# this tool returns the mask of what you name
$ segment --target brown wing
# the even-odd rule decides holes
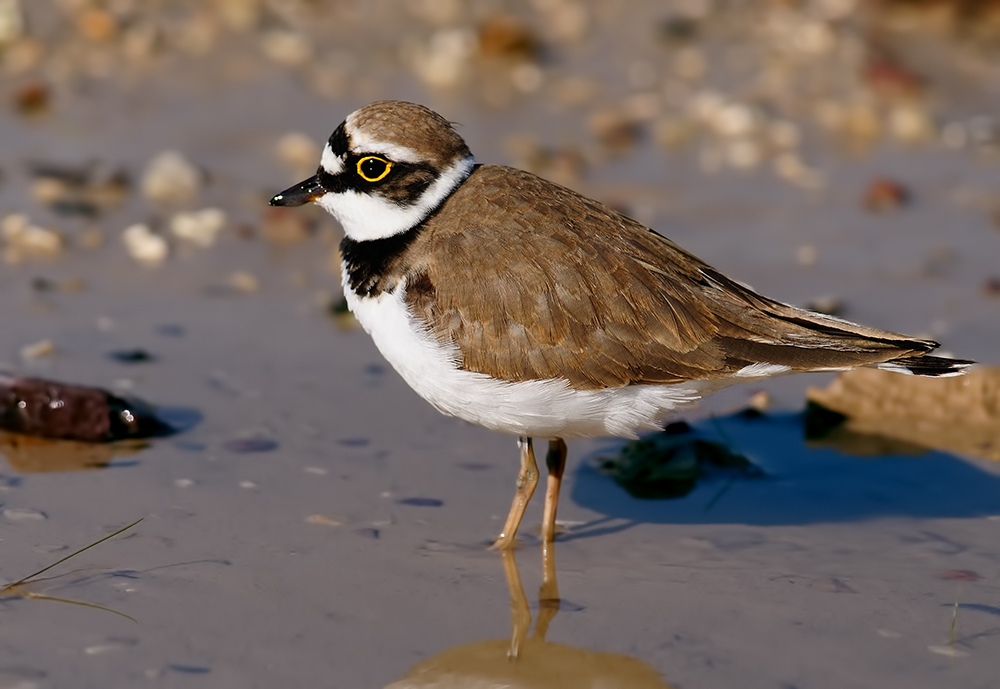
[[[522,171],[483,165],[461,186],[437,215],[429,220],[408,252],[407,261],[417,268],[407,277],[407,300],[412,310],[442,339],[454,342],[461,352],[463,368],[508,381],[565,377],[578,390],[641,383],[665,383],[725,377],[748,365],[761,362],[785,365],[797,370],[863,365],[930,351],[936,344],[813,314],[770,300],[738,285],[660,235],[594,201]],[[551,203],[539,204],[539,198],[555,198]]]

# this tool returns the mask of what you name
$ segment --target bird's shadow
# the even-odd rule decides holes
[[[725,444],[748,458],[766,474],[757,478],[703,480],[685,497],[666,500],[645,500],[632,497],[611,478],[597,470],[598,458],[618,452],[621,443],[592,452],[580,466],[573,479],[571,498],[577,504],[607,516],[568,534],[567,539],[623,530],[636,523],[798,525],[827,522],[859,521],[883,517],[965,518],[1000,515],[1000,476],[954,455],[939,451],[859,457],[828,447],[812,446],[804,437],[802,415],[788,413],[751,418],[738,414],[692,424],[696,432]]]

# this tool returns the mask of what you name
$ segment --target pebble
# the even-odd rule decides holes
[[[984,283],[982,289],[984,295],[994,298],[1000,297],[1000,277],[995,276],[987,279]]]
[[[731,167],[745,170],[757,167],[761,162],[763,158],[763,151],[757,142],[749,138],[738,138],[727,143],[724,148],[724,152],[726,160]]]
[[[8,44],[18,38],[24,33],[25,25],[24,17],[19,0],[0,0],[0,45]]]
[[[880,178],[871,182],[866,190],[863,202],[865,207],[871,212],[882,212],[896,210],[909,202],[911,197],[910,193],[902,184],[886,178]]]
[[[297,32],[276,29],[265,32],[261,39],[261,47],[265,55],[274,62],[287,67],[298,67],[306,64],[313,55],[313,49],[308,39]]]
[[[818,258],[818,251],[816,247],[812,245],[801,245],[796,252],[796,260],[799,265],[806,266],[810,266],[815,264]]]
[[[797,186],[807,189],[815,190],[822,189],[826,183],[824,176],[821,172],[806,165],[796,153],[786,152],[775,157],[774,162],[775,172],[783,179]]]
[[[572,0],[547,0],[534,3],[536,8],[545,15],[548,32],[557,40],[564,42],[577,42],[585,38],[591,23],[590,9],[583,3]]]
[[[773,401],[769,393],[765,390],[760,390],[753,394],[747,401],[747,407],[761,413],[765,412],[773,405]]]
[[[523,63],[513,68],[510,73],[510,78],[515,88],[522,93],[533,93],[538,91],[544,83],[544,73],[538,65],[531,63]]]
[[[152,266],[162,263],[169,254],[169,247],[165,238],[151,231],[147,224],[137,223],[126,228],[122,234],[122,239],[131,257],[140,262]]]
[[[178,213],[171,218],[170,227],[173,234],[178,238],[203,248],[209,248],[215,243],[217,235],[224,228],[226,221],[226,215],[224,211],[218,208],[210,207],[202,210]]]
[[[282,136],[278,141],[275,148],[276,155],[280,162],[296,173],[308,169],[315,168],[320,157],[321,147],[308,136],[300,132],[291,132]]]
[[[2,513],[5,519],[16,522],[39,521],[47,519],[47,515],[43,512],[35,509],[27,508],[6,508]]]
[[[33,360],[51,356],[56,353],[56,349],[51,340],[44,339],[35,343],[27,345],[21,348],[19,353],[22,360]]]
[[[757,124],[757,116],[751,108],[741,103],[728,103],[716,109],[710,113],[710,122],[722,136],[739,137],[746,136],[753,132]]]
[[[50,89],[43,81],[33,80],[22,85],[15,91],[13,104],[16,111],[20,114],[26,116],[32,116],[41,114],[48,110],[51,99]]]
[[[934,125],[925,108],[913,105],[905,105],[893,108],[888,114],[888,129],[895,138],[905,143],[918,143],[931,139],[934,134]]]
[[[259,292],[260,286],[258,278],[251,273],[246,271],[236,271],[229,276],[228,282],[229,286],[238,291],[249,294]]]
[[[195,485],[195,481],[191,479],[183,478],[174,480],[174,485],[179,488],[187,488],[191,487]]]
[[[309,524],[333,527],[341,526],[344,523],[340,520],[335,519],[322,514],[314,514],[306,517],[305,522]]]
[[[172,150],[167,150],[154,157],[147,165],[142,180],[142,190],[147,199],[156,203],[175,204],[182,204],[195,198],[203,181],[203,176],[200,170],[191,163],[179,152]]]
[[[76,27],[81,36],[91,41],[98,42],[104,42],[113,39],[118,32],[118,25],[114,15],[104,9],[90,8],[82,11],[76,17]]]
[[[595,111],[588,119],[588,126],[593,134],[604,147],[619,152],[633,148],[639,139],[641,132],[638,123],[621,112],[613,109]]]
[[[409,61],[417,77],[427,86],[431,88],[445,90],[454,88],[462,82],[470,57],[477,47],[477,36],[466,28],[440,29],[432,35],[427,43],[416,46]]]
[[[64,241],[62,235],[54,230],[37,226],[31,223],[27,216],[20,214],[8,214],[0,224],[0,232],[7,245],[3,255],[6,262],[12,264],[19,263],[27,257],[49,257],[59,254],[64,248]]]
[[[478,32],[478,53],[484,57],[503,57],[527,60],[533,60],[537,55],[540,49],[540,42],[529,26],[517,18],[509,15],[495,14],[486,19],[480,24]]]

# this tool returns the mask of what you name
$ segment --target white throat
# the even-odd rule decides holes
[[[399,205],[377,194],[364,194],[352,190],[338,193],[328,192],[315,201],[339,221],[348,237],[355,241],[366,241],[386,238],[405,232],[418,224],[452,192],[471,172],[475,164],[474,157],[470,155],[445,169],[437,180],[429,186],[417,202],[411,205]]]

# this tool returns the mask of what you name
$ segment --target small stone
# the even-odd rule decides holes
[[[871,90],[880,96],[890,100],[911,101],[921,95],[925,89],[925,80],[906,66],[887,54],[874,54],[866,66],[862,74],[863,81]]]
[[[510,74],[512,83],[519,92],[526,93],[533,93],[538,91],[542,86],[544,82],[544,74],[542,70],[538,65],[531,63],[524,63],[518,65],[512,69]]]
[[[309,524],[333,527],[341,526],[343,522],[339,520],[332,518],[322,514],[315,514],[308,516],[304,521]]]
[[[540,43],[530,28],[515,17],[508,15],[493,15],[482,22],[479,27],[478,36],[478,52],[485,57],[511,57],[530,60],[535,58],[540,48]]]
[[[265,32],[261,39],[261,46],[264,53],[271,60],[279,64],[290,67],[296,67],[306,64],[312,56],[313,50],[307,38],[294,31],[276,29]]]
[[[178,151],[168,150],[159,154],[150,161],[145,170],[142,182],[142,190],[147,199],[157,203],[178,204],[189,201],[196,196],[203,181],[203,176],[200,170],[188,161]]]
[[[874,212],[882,212],[895,210],[910,202],[912,194],[904,187],[895,181],[884,178],[879,178],[870,183],[865,194],[863,203],[868,210]]]
[[[731,167],[739,169],[751,169],[759,165],[763,157],[762,151],[759,145],[753,140],[749,138],[740,138],[729,142],[724,148],[726,159]]]
[[[15,91],[13,104],[16,111],[20,114],[26,116],[32,116],[41,114],[48,110],[51,98],[49,87],[43,82],[35,80],[24,84]]]
[[[33,225],[26,216],[19,214],[10,214],[5,217],[0,225],[0,233],[7,244],[10,251],[11,262],[17,262],[24,257],[46,257],[53,256],[61,252],[64,247],[64,241],[61,234],[53,230]]]
[[[207,248],[213,245],[219,232],[223,229],[226,221],[226,213],[220,209],[211,207],[197,211],[178,213],[174,215],[170,222],[171,232],[177,237],[203,248]]]
[[[281,136],[276,145],[276,155],[280,162],[285,165],[293,171],[298,172],[316,167],[320,157],[321,148],[308,136],[299,132],[292,132]]]
[[[753,394],[747,401],[747,407],[761,413],[766,412],[772,405],[772,399],[769,393],[763,389]]]
[[[811,245],[801,245],[796,252],[796,259],[800,266],[810,266],[815,264],[818,258],[818,252],[815,246]]]
[[[116,19],[111,13],[105,10],[96,8],[89,8],[79,13],[76,18],[77,31],[86,39],[97,42],[107,41],[113,38],[117,33],[118,28]]]
[[[891,133],[899,140],[906,143],[916,143],[928,140],[933,134],[934,126],[925,108],[907,105],[894,108],[888,113],[888,126]]]
[[[162,263],[169,253],[169,247],[165,238],[151,231],[147,225],[140,223],[136,223],[125,229],[122,234],[122,239],[131,257],[140,262],[152,266]]]
[[[236,271],[229,276],[228,283],[230,287],[237,291],[248,294],[256,293],[260,288],[259,280],[253,274],[246,271]]]
[[[741,103],[729,103],[716,110],[711,122],[718,132],[724,136],[741,137],[749,134],[757,127],[757,116],[753,109]]]
[[[254,481],[245,480],[238,483],[239,487],[245,489],[252,490],[257,488],[258,486]]]
[[[459,85],[463,80],[469,60],[477,45],[477,38],[473,32],[464,28],[440,29],[434,33],[426,44],[416,46],[410,60],[413,69],[419,79],[431,88],[442,89],[451,89]]]
[[[17,522],[40,521],[48,518],[44,512],[29,508],[8,508],[3,510],[3,515],[6,520]]]
[[[22,347],[20,351],[20,357],[24,360],[33,360],[54,355],[56,351],[54,344],[49,339],[45,339],[35,343]]]
[[[174,480],[174,485],[179,488],[187,488],[191,487],[195,485],[195,481],[191,479],[183,478]]]
[[[825,185],[825,179],[821,172],[807,166],[795,152],[785,152],[775,157],[774,162],[775,170],[779,177],[797,186],[811,190],[822,189]]]
[[[588,125],[591,131],[603,146],[611,150],[622,151],[634,147],[638,140],[641,132],[637,122],[616,110],[603,110],[593,113],[588,119]]]
[[[20,0],[0,0],[0,45],[5,45],[12,42],[23,35],[25,27],[25,22],[23,12],[20,5]]]
[[[1000,276],[995,276],[987,279],[984,283],[982,289],[984,295],[988,297],[995,298],[1000,297]]]

